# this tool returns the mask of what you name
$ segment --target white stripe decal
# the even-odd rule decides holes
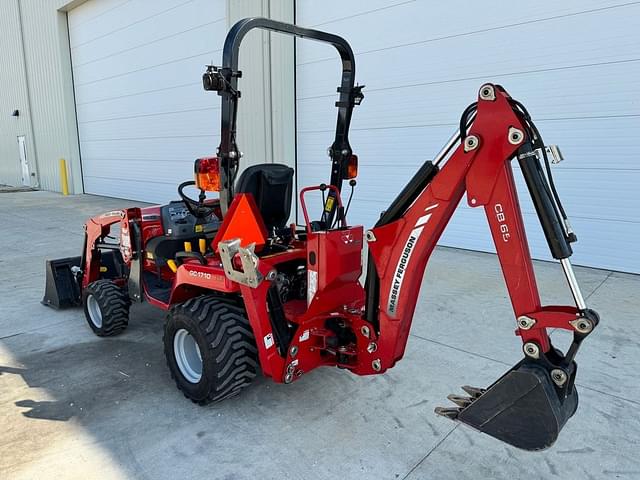
[[[438,207],[439,204],[435,204],[430,206],[429,206],[424,210],[427,211],[431,210],[433,209],[437,207]]]
[[[430,218],[432,214],[430,213],[419,218],[415,225],[416,226],[421,226],[427,223]]]

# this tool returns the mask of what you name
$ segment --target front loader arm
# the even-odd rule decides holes
[[[598,314],[586,308],[569,263],[571,237],[564,227],[540,169],[533,168],[537,138],[529,120],[501,87],[488,84],[481,87],[475,120],[441,170],[429,162],[424,166],[374,228],[367,233],[370,261],[367,278],[367,318],[378,334],[376,371],[383,371],[391,367],[403,356],[426,264],[437,242],[466,191],[468,206],[484,208],[510,297],[518,328],[516,332],[522,339],[525,359],[486,390],[466,387],[470,397],[450,396],[459,408],[438,409],[438,413],[465,423],[521,448],[538,449],[548,447],[577,406],[574,382],[576,367],[573,358],[581,341],[598,323]],[[511,159],[519,158],[530,191],[553,255],[562,262],[576,302],[576,306],[542,306],[537,286],[511,166]],[[561,328],[574,332],[574,341],[566,355],[552,346],[547,328]],[[532,430],[525,432],[523,425]]]

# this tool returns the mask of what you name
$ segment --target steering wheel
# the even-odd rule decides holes
[[[204,190],[201,190],[198,200],[195,200],[186,195],[183,190],[188,186],[195,186],[195,181],[191,180],[192,181],[185,181],[178,186],[178,194],[184,202],[187,209],[195,217],[199,219],[205,219],[213,215],[218,207],[217,202],[212,204],[205,204],[206,199]]]

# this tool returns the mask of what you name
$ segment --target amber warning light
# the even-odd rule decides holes
[[[352,179],[357,177],[358,167],[358,159],[357,155],[353,154],[352,154],[349,159],[347,166],[347,174],[346,178],[348,179]]]
[[[220,174],[219,159],[216,157],[205,157],[205,158],[196,159],[194,168],[195,172],[195,180],[197,188],[206,191],[220,191]]]

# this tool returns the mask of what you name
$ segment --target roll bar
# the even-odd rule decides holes
[[[336,104],[338,111],[334,142],[329,149],[329,154],[332,160],[332,170],[330,184],[336,186],[339,192],[346,173],[347,164],[352,152],[348,137],[353,107],[361,102],[363,95],[361,91],[364,86],[355,86],[355,63],[353,51],[345,39],[336,35],[260,17],[242,19],[234,24],[228,33],[224,43],[222,67],[209,66],[203,79],[206,90],[217,90],[222,97],[221,120],[221,140],[217,154],[221,162],[221,181],[220,204],[224,214],[234,196],[234,183],[238,168],[240,152],[236,143],[237,104],[240,94],[237,88],[238,80],[242,75],[238,68],[239,47],[246,34],[253,29],[262,29],[331,44],[335,47],[341,59],[342,65],[341,83],[338,88],[339,98]],[[221,82],[212,88],[207,88],[207,75],[215,75]]]

